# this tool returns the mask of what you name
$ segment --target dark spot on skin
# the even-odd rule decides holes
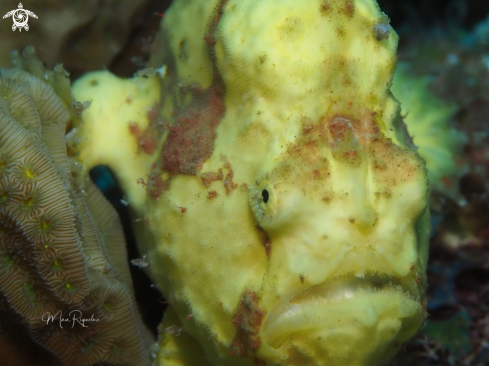
[[[391,28],[389,24],[390,20],[387,16],[387,15],[383,14],[381,18],[377,23],[372,26],[372,30],[377,41],[380,41],[388,38],[391,30]]]
[[[337,116],[332,119],[328,126],[331,134],[334,141],[343,141],[347,136],[353,128],[352,128],[350,120],[347,118],[339,116]]]
[[[270,238],[266,232],[258,225],[254,226],[258,233],[260,237],[260,241],[264,248],[265,248],[265,252],[267,256],[267,258],[270,258],[272,246],[272,242]]]
[[[336,27],[335,31],[337,36],[341,38],[345,36],[345,31],[343,27]]]
[[[266,203],[268,202],[269,198],[269,192],[267,190],[263,190],[262,193],[263,202]]]
[[[350,18],[351,18],[354,16],[355,10],[355,6],[354,1],[346,1],[345,5],[344,6],[344,11],[346,15]]]
[[[136,139],[138,147],[138,152],[142,151],[147,154],[152,154],[157,146],[157,142],[154,137],[148,129],[141,131],[139,127],[136,123],[130,123],[129,128],[130,132]]]
[[[229,0],[220,0],[214,11],[214,14],[213,18],[209,24],[207,33],[204,37],[204,39],[208,46],[213,48],[216,42],[215,37],[215,32],[222,16],[224,12],[224,8],[228,1]]]
[[[217,198],[218,194],[216,191],[209,191],[207,195],[207,199],[211,199],[209,200]]]
[[[319,9],[322,16],[326,16],[329,12],[331,8],[330,2],[329,0],[325,0],[320,3],[320,7]]]
[[[187,42],[185,38],[182,38],[178,44],[178,58],[184,62],[188,60],[189,57],[188,50]]]
[[[350,151],[346,151],[343,155],[345,160],[347,160],[352,162],[358,158],[358,151],[352,150]]]
[[[158,142],[162,135],[164,131],[164,127],[163,120],[159,113],[159,106],[157,105],[149,109],[147,113],[148,123],[147,127],[142,131],[138,124],[134,123],[129,123],[129,128],[130,132],[136,139],[138,147],[138,153],[143,152],[147,154],[151,154],[157,149]],[[131,103],[132,101],[129,97],[126,103]]]
[[[228,195],[234,190],[237,188],[237,184],[234,183],[232,179],[233,179],[233,171],[230,163],[226,161],[225,165],[224,166],[227,170],[228,168],[228,173],[224,181],[224,185],[226,192],[227,196]]]
[[[246,356],[249,351],[254,352],[261,346],[261,342],[258,336],[259,332],[265,312],[259,309],[259,300],[255,292],[249,291],[245,291],[242,295],[236,311],[232,317],[232,322],[236,330],[236,332],[230,347],[231,349],[231,354],[237,354],[240,356]]]
[[[156,200],[157,200],[163,191],[168,189],[171,183],[167,180],[163,180],[163,179],[161,175],[162,174],[152,173],[148,176],[147,186],[146,188],[149,195],[151,199]]]
[[[290,41],[296,39],[296,38],[301,32],[302,24],[300,18],[295,17],[291,17],[289,18],[285,18],[285,19],[280,28],[281,39]]]
[[[373,30],[375,38],[379,41],[384,40],[382,39],[387,39],[389,35],[391,27],[389,25],[383,24],[377,24],[373,26]]]
[[[208,46],[214,46],[216,41],[215,42],[215,38],[208,35],[205,35],[207,36],[203,36],[205,37],[203,38],[205,42],[206,42]]]
[[[271,248],[272,244],[271,239],[267,236],[265,240],[263,241],[263,245],[265,248],[265,250],[268,258],[270,256]]]
[[[207,189],[213,181],[218,181],[223,180],[223,176],[222,169],[219,169],[217,173],[215,172],[208,172],[201,174],[200,179],[201,177],[202,182]]]
[[[313,131],[314,127],[315,126],[309,125],[304,124],[302,127],[302,131],[304,135],[306,135]]]
[[[90,86],[95,87],[99,85],[99,83],[96,79],[92,79],[89,83]]]

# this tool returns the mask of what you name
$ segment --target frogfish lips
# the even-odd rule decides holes
[[[309,348],[309,353],[324,352],[326,358],[334,359],[339,358],[349,359],[352,352],[361,352],[356,349],[370,349],[370,352],[384,354],[388,357],[396,352],[400,346],[418,331],[424,319],[425,314],[418,285],[413,276],[399,277],[390,272],[380,272],[367,270],[360,274],[350,271],[339,275],[280,300],[267,314],[262,325],[262,340],[273,349],[289,349],[293,347],[302,347]],[[352,359],[352,365],[357,363]]]

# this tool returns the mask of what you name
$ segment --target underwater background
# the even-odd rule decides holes
[[[489,365],[489,79],[489,1],[439,0],[409,1],[379,0],[380,8],[391,18],[391,24],[400,36],[398,62],[410,76],[422,79],[425,87],[435,98],[450,110],[444,117],[459,136],[455,164],[456,174],[441,177],[445,188],[432,193],[430,206],[432,213],[432,233],[428,272],[428,320],[421,333],[392,361],[391,365]],[[0,69],[9,67],[9,52],[33,44],[38,56],[49,70],[60,63],[69,71],[72,83],[88,71],[106,69],[119,76],[128,77],[145,67],[158,26],[171,1],[161,0],[87,0],[83,1],[38,0],[23,2],[24,7],[35,13],[39,18],[29,20],[30,31],[13,32],[11,18],[0,21]],[[125,208],[123,195],[108,171],[100,166],[91,172],[92,178],[118,211],[122,220],[128,246],[128,261],[132,261],[131,272],[135,286],[136,296],[145,324],[155,333],[165,308],[165,301],[140,268],[141,264],[130,229],[130,220]],[[19,6],[16,1],[0,0],[0,11],[2,15]],[[427,110],[439,108],[432,98],[425,98],[420,108]]]

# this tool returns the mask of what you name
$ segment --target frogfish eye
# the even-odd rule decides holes
[[[276,198],[273,194],[270,189],[269,183],[266,179],[261,181],[255,181],[255,183],[248,186],[249,191],[248,195],[250,207],[258,224],[263,227],[270,220],[274,213],[275,203],[274,199]]]

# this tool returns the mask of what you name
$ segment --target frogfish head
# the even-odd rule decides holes
[[[324,365],[369,365],[387,361],[418,331],[425,318],[425,277],[427,236],[425,207],[427,184],[423,161],[412,151],[392,144],[376,127],[373,119],[334,115],[314,124],[304,124],[300,135],[288,147],[278,162],[257,175],[248,192],[250,209],[269,246],[268,262],[260,299],[264,314],[258,335],[261,342],[260,353],[263,359],[281,359],[285,365],[304,365],[310,363]]]

